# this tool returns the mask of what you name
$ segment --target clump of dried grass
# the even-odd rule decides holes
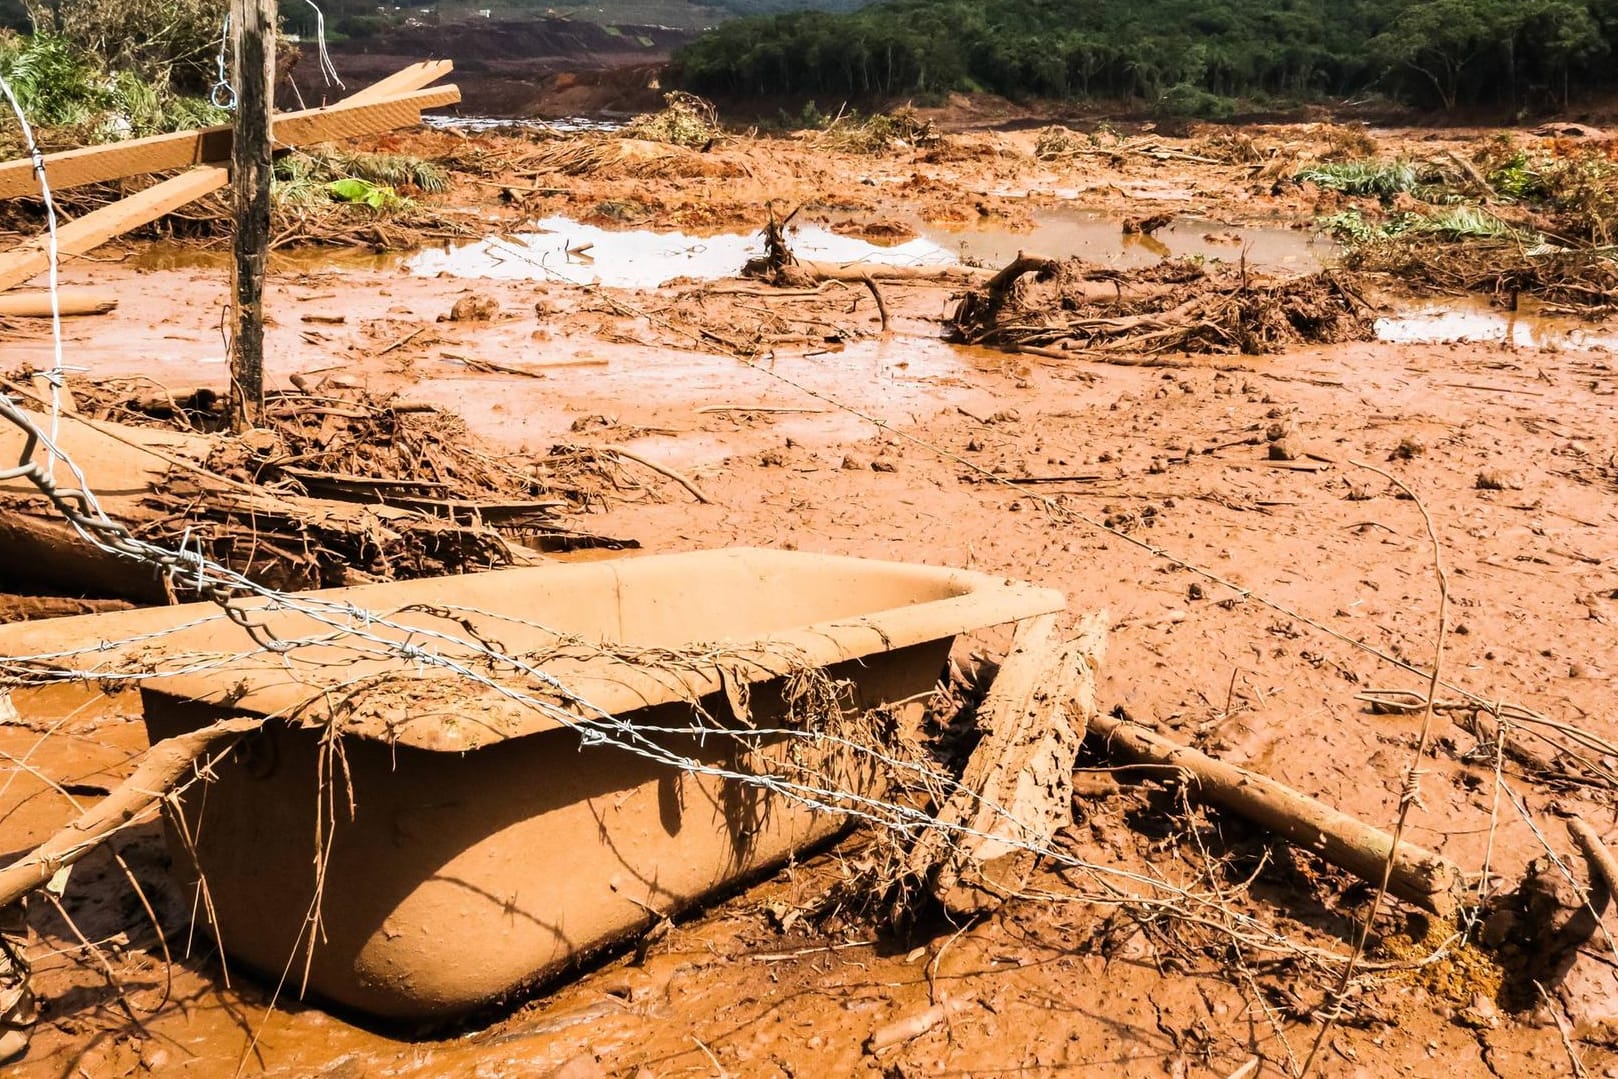
[[[1321,160],[1329,162],[1340,162],[1375,158],[1379,150],[1378,142],[1362,127],[1349,125],[1327,124],[1322,126],[1318,134],[1325,146],[1319,155]]]
[[[1194,154],[1227,164],[1255,164],[1268,159],[1274,155],[1274,149],[1265,147],[1249,133],[1239,130],[1221,130],[1196,141],[1191,148]]]
[[[527,158],[526,166],[535,170],[559,172],[566,175],[632,179],[709,177],[732,178],[748,174],[744,165],[716,155],[705,154],[671,142],[611,136],[587,136],[554,143]]]
[[[639,115],[624,128],[625,134],[633,138],[685,147],[698,148],[710,146],[724,134],[718,120],[715,105],[698,96],[680,90],[665,94],[665,107],[657,112]]]
[[[932,120],[921,117],[915,109],[907,106],[888,113],[877,113],[866,116],[853,112],[840,114],[813,137],[817,146],[839,152],[874,156],[901,149],[922,149],[937,146],[942,138]]]
[[[1061,125],[1053,125],[1043,129],[1037,134],[1034,146],[1034,156],[1040,161],[1050,161],[1066,157],[1085,146],[1086,142],[1081,135]]]

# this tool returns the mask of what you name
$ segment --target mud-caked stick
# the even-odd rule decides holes
[[[188,774],[197,762],[224,749],[232,742],[262,726],[263,719],[238,717],[166,739],[152,745],[135,771],[100,801],[28,854],[0,870],[0,910],[10,906],[30,892],[46,884],[63,869],[74,864],[116,832],[165,798]]]
[[[1088,732],[1114,758],[1178,771],[1188,778],[1188,793],[1195,799],[1224,808],[1273,831],[1302,848],[1372,884],[1380,884],[1392,850],[1391,835],[1262,774],[1224,762],[1164,738],[1137,723],[1110,715],[1097,715],[1091,718]],[[1397,897],[1443,917],[1453,916],[1458,906],[1457,894],[1462,877],[1459,867],[1442,856],[1411,843],[1402,841],[1393,855],[1389,891]]]

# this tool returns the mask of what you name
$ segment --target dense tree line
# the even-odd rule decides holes
[[[1188,104],[1190,110],[1231,98],[1290,99],[1358,94],[1372,88],[1421,105],[1504,104],[1544,105],[1565,99],[1571,89],[1614,81],[1614,53],[1618,51],[1618,0],[1128,0],[885,0],[851,13],[800,12],[726,22],[676,55],[675,79],[691,90],[722,96],[778,95],[840,99],[986,89],[1011,96],[1132,98]]]

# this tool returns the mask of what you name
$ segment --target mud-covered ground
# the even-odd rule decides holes
[[[329,374],[458,410],[477,434],[514,449],[601,438],[687,472],[714,501],[701,506],[672,484],[589,516],[590,529],[639,538],[649,553],[747,544],[972,567],[1064,590],[1073,613],[1107,609],[1113,625],[1100,702],[1386,828],[1393,822],[1421,718],[1373,714],[1355,695],[1374,689],[1422,690],[1435,647],[1440,600],[1422,507],[1435,525],[1450,594],[1441,697],[1513,702],[1611,741],[1618,658],[1618,437],[1611,422],[1618,363],[1595,334],[1461,304],[1477,341],[1363,341],[1256,356],[1179,357],[1167,368],[1012,355],[940,342],[957,284],[888,282],[889,334],[862,287],[785,297],[734,279],[623,287],[574,284],[541,257],[517,272],[458,278],[396,262],[288,257],[269,284],[271,381]],[[228,981],[185,901],[167,884],[158,826],[125,832],[116,845],[157,906],[172,965],[117,866],[99,853],[75,869],[62,904],[96,948],[87,950],[48,903],[31,907],[35,985],[46,1011],[16,1076],[230,1075],[429,1076],[1050,1074],[1208,1076],[1292,1074],[1318,1031],[1329,984],[1308,950],[1347,951],[1371,890],[1227,814],[1187,808],[1158,784],[1086,756],[1065,847],[1084,861],[1156,872],[1276,929],[1292,943],[1270,948],[1098,898],[1093,880],[1045,869],[994,917],[962,926],[928,921],[901,935],[823,903],[870,841],[854,838],[666,928],[638,954],[608,958],[574,981],[422,1040],[364,1030],[232,970]],[[1189,238],[1284,234],[1344,200],[1269,176],[1270,160],[1328,153],[1339,129],[1311,124],[1251,132],[1274,155],[1213,165],[1208,132],[1112,139],[1056,164],[1033,159],[1034,130],[954,135],[939,146],[872,156],[836,152],[813,138],[738,140],[655,167],[612,165],[573,175],[532,160],[551,145],[484,135],[470,141],[512,164],[459,182],[448,201],[510,231],[541,217],[693,233],[760,226],[773,206],[834,234],[909,240],[940,227],[1028,236],[1052,208],[1079,207],[1109,222],[1171,212]],[[1614,953],[1596,934],[1566,985],[1537,995],[1526,919],[1497,923],[1487,949],[1393,906],[1369,954],[1370,975],[1312,1064],[1318,1075],[1614,1075]],[[1612,792],[1503,765],[1441,713],[1407,835],[1506,891],[1541,857],[1587,878],[1564,821],[1576,813],[1618,843]],[[217,323],[227,283],[215,264],[134,249],[125,262],[70,265],[67,280],[117,288],[117,313],[68,323],[68,360],[101,375],[142,374],[172,388],[223,383]],[[0,726],[0,749],[16,758],[0,787],[7,852],[36,843],[123,774],[144,740],[133,697],[18,696],[19,717]],[[1490,132],[1372,132],[1387,156],[1464,149]],[[946,1001],[948,1020],[881,1052],[866,1045],[876,1029]],[[6,326],[6,355],[43,365],[48,341],[36,325]],[[470,292],[498,301],[492,322],[439,321]],[[651,237],[639,257],[679,278],[681,261]],[[1285,249],[1270,269],[1307,268],[1325,254]],[[763,344],[744,360],[700,334]],[[467,139],[434,133],[409,142],[442,153]],[[468,358],[526,370],[535,377],[469,371]],[[1002,651],[1005,636],[987,635],[960,650]],[[1386,289],[1390,316],[1412,301]]]

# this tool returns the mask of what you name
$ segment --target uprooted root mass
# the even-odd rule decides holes
[[[1061,260],[1021,256],[980,287],[967,292],[948,321],[951,335],[960,342],[993,346],[1140,352],[1210,352],[1273,353],[1290,345],[1368,339],[1373,335],[1371,311],[1331,273],[1276,279],[1261,277],[1243,267],[1168,261],[1135,272],[1122,272],[1075,259]]]

